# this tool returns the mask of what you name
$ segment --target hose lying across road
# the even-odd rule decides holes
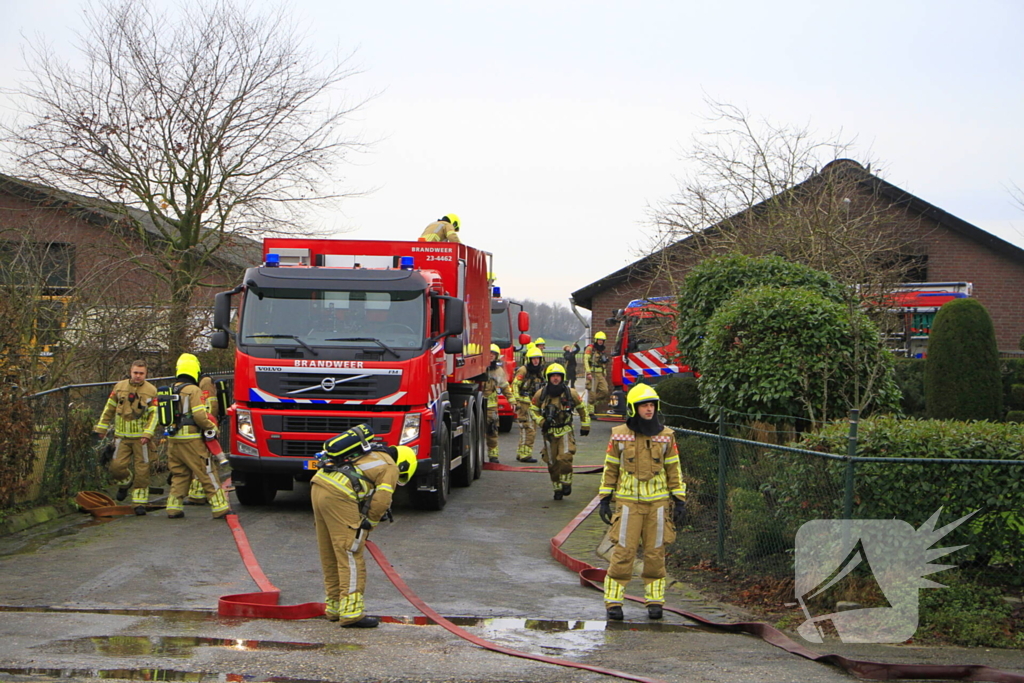
[[[666,605],[665,610],[708,627],[728,632],[754,635],[768,643],[808,660],[835,665],[859,677],[872,680],[929,679],[984,681],[995,683],[1024,683],[1023,675],[979,665],[936,665],[890,664],[848,658],[837,654],[820,654],[802,646],[771,625],[758,622],[721,623]],[[325,604],[317,602],[294,605],[279,605],[280,592],[262,572],[236,514],[231,513],[226,517],[243,562],[261,592],[222,596],[219,601],[218,612],[221,616],[282,619],[303,619],[324,615]],[[665,683],[660,680],[567,660],[528,653],[499,645],[474,635],[441,616],[415,594],[373,542],[366,541],[366,548],[388,578],[409,602],[431,620],[457,636],[490,651],[549,664],[580,669],[642,683]],[[579,575],[581,584],[603,591],[604,571],[570,555],[560,548],[568,537],[598,506],[600,498],[596,497],[550,541],[551,554],[554,559]],[[512,466],[485,462],[485,468],[499,471],[546,472],[546,466]],[[588,473],[600,472],[601,468],[573,466]],[[626,599],[643,603],[643,598],[626,595]]]

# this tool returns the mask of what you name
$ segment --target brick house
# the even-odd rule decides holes
[[[96,303],[138,308],[153,307],[169,300],[169,286],[152,254],[165,243],[145,212],[66,192],[0,173],[0,285],[8,287],[32,287],[41,295],[52,297],[72,296],[77,300],[89,301],[95,312]],[[238,284],[245,267],[258,262],[262,256],[261,246],[250,239],[235,237],[212,257],[194,298],[193,305],[199,316],[212,307],[214,293]],[[147,348],[138,346],[123,353],[157,350],[150,343]]]
[[[851,184],[854,208],[868,200],[883,219],[884,229],[892,231],[903,243],[902,253],[914,263],[904,282],[947,282],[964,281],[973,283],[973,296],[985,305],[993,320],[1000,351],[1017,351],[1024,327],[1024,250],[989,233],[879,178],[855,161],[843,159],[829,163],[817,174],[787,191],[813,196],[825,178],[841,173]],[[632,299],[676,294],[672,281],[679,283],[691,267],[701,258],[690,245],[694,237],[688,237],[580,288],[571,295],[576,304],[592,311],[593,331],[603,330],[613,338],[615,329],[604,322]],[[758,221],[760,204],[729,219],[735,226]],[[714,225],[702,233],[709,243],[714,243],[715,230]]]

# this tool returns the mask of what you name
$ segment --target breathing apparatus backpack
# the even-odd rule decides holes
[[[158,387],[157,393],[158,405],[158,421],[165,429],[165,434],[172,437],[181,427],[187,425],[196,426],[191,413],[191,408],[188,404],[187,398],[183,398],[180,393],[181,389],[190,383],[180,383],[170,387],[166,386]]]

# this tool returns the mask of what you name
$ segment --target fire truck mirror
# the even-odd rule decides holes
[[[212,333],[210,340],[211,347],[221,349],[228,348],[228,335],[226,331],[222,329],[218,329]]]
[[[464,302],[456,297],[446,298],[445,311],[445,335],[461,335],[464,331]]]
[[[517,321],[520,332],[528,332],[530,328],[529,313],[525,311],[521,310],[518,314],[518,321]],[[521,342],[522,344],[529,343],[529,339],[527,342]]]
[[[444,351],[448,354],[455,354],[463,352],[463,342],[461,338],[453,336],[445,337],[444,344]]]
[[[518,340],[520,346],[524,346],[528,345],[531,341],[531,336],[528,334],[520,334]]]

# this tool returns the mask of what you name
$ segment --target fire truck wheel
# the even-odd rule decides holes
[[[451,444],[448,426],[442,422],[435,436],[439,445],[439,467],[435,476],[434,491],[414,491],[413,504],[417,509],[426,510],[441,510],[447,504],[450,492],[451,480],[450,462],[451,458]]]
[[[469,402],[466,407],[469,419],[468,425],[459,441],[461,449],[462,460],[460,465],[452,472],[452,482],[455,487],[469,487],[475,478],[475,474],[480,428],[480,423],[475,401],[471,396]]]
[[[476,454],[476,461],[473,476],[474,479],[479,479],[482,474],[485,455],[487,450],[486,435],[486,400],[481,396],[476,405],[476,409],[478,417],[478,423],[480,427],[478,431]]]

